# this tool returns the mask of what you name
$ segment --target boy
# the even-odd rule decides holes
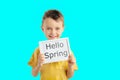
[[[42,64],[44,61],[44,55],[40,53],[40,52],[39,48],[37,48],[31,58],[28,64],[31,66],[32,66],[32,74],[33,76],[37,76],[38,72],[40,72],[41,78],[41,80],[68,80],[68,78],[72,77],[74,73],[74,70],[77,70],[77,68],[74,56],[72,55],[74,54],[69,55],[68,61],[53,62],[53,63]],[[50,40],[56,39],[60,38],[61,35],[64,30],[64,20],[62,15],[59,11],[55,10],[50,10],[46,12],[43,18],[42,25],[42,30],[45,34],[49,41]]]

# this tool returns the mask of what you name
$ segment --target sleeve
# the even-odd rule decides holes
[[[40,51],[39,52],[39,48],[36,48],[33,54],[28,63],[28,65],[33,66],[31,67],[35,67],[37,65],[38,59],[38,55]]]

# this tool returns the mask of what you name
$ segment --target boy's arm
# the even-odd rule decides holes
[[[37,65],[37,66],[33,68],[32,69],[32,74],[33,76],[37,76],[41,66],[38,64]]]
[[[41,68],[44,61],[44,55],[40,53],[39,53],[38,57],[38,61],[37,66],[32,68],[32,74],[33,76],[37,76],[37,75],[40,70],[40,68]]]
[[[68,66],[67,75],[68,78],[72,77],[74,73],[74,70],[72,66]]]
[[[76,61],[72,54],[70,54],[68,58],[68,63],[67,76],[68,78],[72,77],[74,73],[74,66],[76,62]]]

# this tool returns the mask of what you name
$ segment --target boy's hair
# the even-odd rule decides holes
[[[46,12],[45,13],[43,17],[42,24],[46,18],[51,18],[57,21],[60,20],[63,22],[63,26],[64,26],[64,22],[63,15],[57,10],[50,10]]]

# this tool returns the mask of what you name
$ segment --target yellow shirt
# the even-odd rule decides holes
[[[41,80],[68,80],[67,76],[66,75],[66,71],[68,68],[68,62],[66,61],[59,61],[61,62],[56,62],[44,64],[42,66],[40,69]],[[38,55],[40,52],[39,48],[37,48],[33,54],[29,62],[27,63],[34,68],[37,64]],[[77,70],[78,69],[76,63],[73,68],[75,69],[73,70]]]

